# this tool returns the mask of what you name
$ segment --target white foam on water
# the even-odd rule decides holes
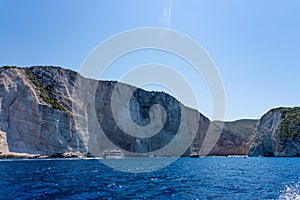
[[[298,183],[291,185],[287,185],[284,190],[280,191],[280,194],[278,199],[281,200],[300,200],[300,184],[298,181]]]

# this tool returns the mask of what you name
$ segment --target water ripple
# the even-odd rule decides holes
[[[54,160],[39,160],[23,161],[19,160],[7,161],[2,160],[0,163],[0,199],[119,199],[216,199],[277,199],[281,200],[300,199],[300,179],[299,175],[300,165],[300,158],[208,158],[197,159],[183,158],[178,160],[171,165],[163,169],[149,173],[139,173],[135,174],[122,172],[114,170],[102,164],[97,160],[82,160],[78,159],[68,160],[52,159]],[[119,163],[125,166],[123,162],[139,162],[139,158],[128,158]],[[157,159],[153,158],[149,158],[149,165],[157,163]],[[109,162],[119,162],[119,160],[112,160]],[[150,166],[140,166],[143,167],[152,167]]]

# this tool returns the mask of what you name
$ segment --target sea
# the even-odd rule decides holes
[[[32,160],[4,159],[0,160],[0,199],[106,199],[235,199],[239,200],[268,199],[300,199],[300,158],[269,158],[257,157],[253,158],[229,157],[179,158],[164,168],[149,170],[158,163],[164,163],[168,158],[128,158],[108,161],[115,166],[122,166],[123,171],[110,166],[98,159],[36,159]],[[150,172],[142,172],[145,167]]]

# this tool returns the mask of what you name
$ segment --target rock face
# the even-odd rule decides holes
[[[250,156],[275,156],[279,157],[284,156],[300,156],[300,108],[281,108],[273,109],[264,115],[260,120],[256,128],[255,135],[252,140],[248,154]]]
[[[256,122],[257,124],[258,120],[251,120],[245,119],[243,120],[239,120],[231,122],[226,122],[214,121],[213,123],[217,125],[218,126],[222,126],[223,124],[223,129],[219,139],[218,141],[209,155],[227,156],[228,155],[247,155],[248,149],[249,149],[250,141],[254,133]]]
[[[69,84],[76,74],[71,72],[65,73],[66,71],[62,69],[48,68],[33,68],[28,69],[12,68],[1,68],[0,85],[0,103],[1,107],[0,118],[0,130],[2,138],[6,138],[6,147],[1,145],[2,153],[12,152],[21,153],[46,155],[50,155],[62,154],[69,151],[84,153],[86,150],[76,132],[72,131],[74,124],[70,113],[66,112],[69,104],[70,96],[66,95],[70,90]],[[51,88],[52,85],[56,85],[56,87]],[[60,95],[56,95],[56,91]]]
[[[110,81],[100,81],[88,79],[75,72],[57,67],[45,67],[37,66],[28,68],[6,67],[0,68],[0,157],[25,157],[50,156],[69,157],[102,156],[104,151],[119,148],[127,155],[157,155],[162,156],[189,155],[191,149],[190,145],[195,137],[200,138],[199,142],[202,144],[209,130],[213,130],[213,133],[222,131],[219,125],[212,123],[204,116],[197,111],[186,107],[170,95],[162,92],[149,92],[126,84]],[[212,150],[209,146],[201,152],[211,155],[244,154],[247,150],[247,140],[234,131],[226,129],[221,134],[216,146]]]

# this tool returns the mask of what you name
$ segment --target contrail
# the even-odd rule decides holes
[[[170,0],[169,2],[168,15],[167,24],[167,28],[170,29],[171,20],[172,8],[173,0]]]

